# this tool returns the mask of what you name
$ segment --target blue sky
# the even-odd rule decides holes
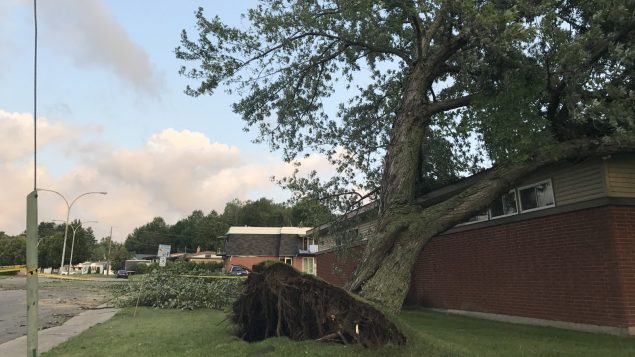
[[[224,203],[234,198],[245,200],[265,196],[281,201],[288,196],[272,183],[268,177],[291,172],[291,168],[265,146],[250,143],[255,134],[243,132],[243,121],[229,109],[234,99],[220,91],[214,96],[191,98],[182,93],[188,81],[177,74],[180,64],[172,52],[178,44],[182,28],[193,30],[195,9],[203,5],[208,16],[218,15],[227,23],[238,26],[244,25],[240,16],[254,1],[206,1],[55,0],[38,2],[39,43],[38,74],[38,186],[59,191],[70,200],[85,191],[109,191],[107,196],[85,196],[72,208],[71,218],[100,221],[93,227],[100,238],[113,226],[113,239],[120,241],[135,227],[144,224],[156,216],[162,216],[171,224],[195,210],[222,210]],[[10,234],[20,233],[24,228],[25,197],[32,188],[33,24],[32,0],[3,0],[0,4],[0,142],[0,229]],[[42,193],[39,200],[41,221],[64,218],[66,209],[60,198]],[[326,169],[324,158],[312,156],[304,164],[309,169]]]

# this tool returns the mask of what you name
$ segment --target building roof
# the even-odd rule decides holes
[[[287,234],[304,235],[312,228],[308,227],[254,227],[246,226],[242,227],[238,226],[234,226],[229,228],[227,235],[238,234],[249,234],[268,235]]]
[[[228,256],[296,256],[302,246],[302,239],[311,228],[307,227],[231,227],[225,236],[225,254]]]

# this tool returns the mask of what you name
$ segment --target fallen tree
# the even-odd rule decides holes
[[[246,30],[229,27],[216,18],[207,19],[200,8],[196,15],[199,39],[192,41],[184,30],[177,58],[196,63],[193,69],[182,68],[180,73],[199,82],[194,88],[187,86],[186,93],[195,96],[212,93],[222,84],[243,95],[232,108],[243,116],[247,126],[259,130],[257,141],[268,142],[274,150],[280,149],[289,162],[315,152],[323,154],[337,169],[337,175],[325,181],[316,173],[284,179],[280,182],[301,197],[335,197],[334,206],[344,210],[348,204],[361,202],[360,198],[378,198],[380,208],[377,233],[371,238],[348,289],[392,311],[399,311],[406,295],[414,263],[429,238],[476,214],[528,172],[551,162],[622,151],[633,151],[635,132],[635,52],[631,50],[635,36],[635,3],[626,0],[583,2],[561,1],[375,1],[371,0],[296,2],[268,0],[246,14],[250,25]],[[468,173],[483,170],[489,160],[495,167],[471,187],[440,204],[422,210],[417,204],[417,196]],[[337,94],[343,96],[336,116],[328,112],[326,102]]]
[[[384,314],[366,302],[352,296],[344,290],[333,286],[315,277],[300,273],[289,265],[281,263],[255,265],[246,282],[246,289],[233,305],[232,321],[237,325],[238,330],[237,335],[247,341],[258,341],[271,337],[286,336],[293,340],[318,340],[361,345],[365,347],[375,347],[388,344],[401,345],[406,343],[406,338]]]

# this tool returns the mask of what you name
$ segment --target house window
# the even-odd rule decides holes
[[[281,257],[280,259],[279,257],[279,261],[289,265],[292,265],[292,258],[290,257]]]
[[[307,274],[316,275],[316,270],[315,261],[314,257],[303,257],[302,260],[302,271]]]
[[[492,218],[494,218],[517,214],[518,210],[515,189],[510,191],[494,201],[490,207],[490,213]]]
[[[312,245],[314,245],[314,239],[312,236],[308,236],[303,238],[303,250],[309,250],[309,246]]]
[[[542,209],[554,206],[555,203],[551,179],[534,184],[518,188],[520,199],[521,212],[524,212]]]

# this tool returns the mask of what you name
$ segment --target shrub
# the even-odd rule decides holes
[[[177,272],[179,268],[169,268],[164,269],[155,269],[149,273],[130,280],[125,283],[113,284],[111,288],[115,304],[122,307],[127,306],[135,306],[138,300],[139,306],[149,306],[163,308],[188,309],[203,308],[225,309],[233,303],[243,289],[244,279],[226,277],[212,278],[187,277]]]

